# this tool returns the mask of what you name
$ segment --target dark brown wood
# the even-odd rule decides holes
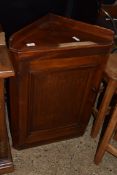
[[[6,46],[0,46],[0,78],[6,78],[14,75],[13,68],[9,59],[9,56]]]
[[[108,12],[111,16],[116,18],[117,16],[117,3],[113,3],[115,4],[105,4],[107,5],[103,4],[102,3],[102,8]]]
[[[13,171],[13,164],[11,155],[11,151],[10,149],[8,136],[6,124],[6,120],[5,116],[6,110],[5,110],[4,93],[4,78],[15,75],[14,74],[14,72],[10,62],[6,46],[3,44],[5,44],[4,37],[4,32],[0,33],[0,174],[8,173]]]
[[[13,164],[11,156],[9,143],[8,138],[7,130],[6,126],[5,111],[4,96],[4,82],[1,78],[0,80],[0,174],[9,172],[13,171]]]
[[[80,136],[84,133],[91,114],[92,108],[99,86],[103,69],[109,56],[109,52],[112,46],[113,34],[110,30],[87,24],[50,14],[46,16],[16,33],[10,38],[10,43],[9,43],[11,58],[15,69],[16,77],[10,78],[10,89],[11,123],[11,130],[14,148],[20,148],[29,147],[36,144],[49,143],[53,141]],[[79,37],[80,42],[76,41]]]

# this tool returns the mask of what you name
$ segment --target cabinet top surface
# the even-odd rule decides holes
[[[6,78],[14,75],[14,71],[10,61],[7,48],[5,44],[5,39],[4,32],[2,32],[1,26],[0,28],[0,78]]]
[[[97,26],[80,22],[67,18],[51,14],[47,14],[49,15],[43,17],[37,21],[22,29],[11,36],[9,43],[10,49],[13,49],[17,51],[39,50],[57,49],[73,47],[84,47],[84,48],[90,45],[95,46],[101,44],[108,44],[112,43],[113,37],[113,33],[111,30],[107,29]]]
[[[9,55],[8,55],[6,46],[0,46],[0,78],[6,78],[14,75],[14,71],[10,61],[9,59]]]

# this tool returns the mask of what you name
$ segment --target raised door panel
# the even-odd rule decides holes
[[[64,127],[68,127],[71,125],[78,125],[80,118],[80,114],[82,113],[83,105],[82,101],[83,102],[87,92],[87,88],[91,82],[92,75],[91,77],[92,72],[89,68],[89,70],[78,70],[75,69],[71,70],[64,70],[45,72],[32,72],[30,75],[30,86],[29,113],[30,118],[29,127],[29,131],[32,132],[43,130],[58,128]]]

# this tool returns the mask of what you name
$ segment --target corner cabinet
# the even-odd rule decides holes
[[[10,55],[17,76],[10,78],[10,100],[11,122],[11,130],[14,147],[19,149],[33,146],[69,138],[81,136],[84,132],[89,121],[92,109],[99,86],[101,80],[101,76],[105,65],[108,58],[110,49],[112,44],[113,34],[110,30],[105,29],[58,16],[50,14],[46,16],[16,33],[10,38]],[[73,40],[79,37],[81,42],[79,42]],[[91,33],[92,29],[97,33]],[[87,27],[87,32],[83,29]]]

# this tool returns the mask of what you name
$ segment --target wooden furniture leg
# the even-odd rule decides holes
[[[8,141],[8,137],[6,125],[5,113],[5,109],[4,94],[4,80],[2,79],[0,79],[0,174],[5,173],[3,172],[7,173],[8,171],[8,173],[13,171],[14,170],[13,165],[13,164],[10,152],[10,147]]]
[[[117,142],[117,131],[114,137],[114,141],[115,139]]]
[[[0,175],[3,174],[5,174],[13,171],[14,169],[11,153],[9,142],[8,134],[7,130],[6,117],[5,103],[4,94],[4,79],[10,77],[10,76],[14,76],[14,71],[10,61],[8,52],[7,48],[5,44],[5,36],[4,31],[3,33],[0,26]]]
[[[112,97],[117,86],[117,82],[111,79],[110,79],[108,83],[108,85],[106,89],[106,91],[103,98],[99,111],[97,115],[98,115],[96,118],[95,122],[92,128],[91,135],[92,138],[95,138],[99,132],[100,127],[101,127],[105,117],[108,107]]]
[[[106,151],[107,151],[112,154],[116,156],[117,156],[117,149],[111,145],[110,146],[109,142],[113,134],[115,127],[116,129],[117,119],[117,104],[114,110],[111,118],[105,133],[99,146],[96,153],[94,161],[96,164],[99,164],[105,152]]]

